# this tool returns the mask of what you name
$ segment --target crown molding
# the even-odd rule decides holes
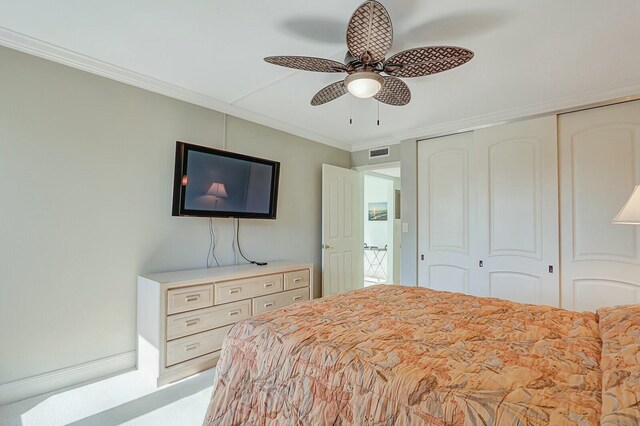
[[[399,143],[403,140],[412,139],[426,139],[474,130],[520,120],[533,118],[539,116],[561,114],[604,105],[640,99],[640,84],[636,84],[575,96],[566,97],[561,99],[520,107],[439,124],[396,133],[389,137],[360,143],[356,143],[351,146],[351,152]]]
[[[377,148],[399,144],[401,143],[401,140],[394,138],[380,138],[382,139],[377,139],[360,143],[356,143],[351,146],[351,152],[353,152],[370,149]]]
[[[11,30],[0,25],[0,45],[84,71],[169,97],[193,104],[282,131],[343,150],[351,151],[351,145],[298,127],[228,103],[200,93],[174,85],[164,81],[111,64],[46,42]]]
[[[75,366],[69,367],[11,382],[0,384],[0,406],[21,400],[83,383],[134,368],[136,364],[136,350],[100,359]]]
[[[0,26],[0,45],[98,75],[136,87],[233,116],[340,149],[353,152],[385,145],[393,145],[407,139],[426,139],[490,126],[512,121],[550,114],[556,114],[586,108],[595,105],[637,99],[640,94],[640,84],[626,86],[540,103],[428,126],[421,127],[395,133],[390,136],[351,144],[336,140],[225,102],[106,62],[30,37]]]

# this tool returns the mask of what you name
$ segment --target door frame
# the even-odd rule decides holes
[[[387,259],[391,261],[391,272],[392,276],[387,278],[388,283],[400,285],[400,273],[402,261],[401,256],[401,244],[402,234],[401,229],[397,231],[397,236],[395,229],[392,235],[391,251],[387,255]],[[399,159],[398,161],[394,161],[356,166],[352,167],[352,170],[359,172],[361,177],[360,205],[364,210],[364,174],[371,172],[375,177],[385,178],[385,175],[377,174],[376,171],[382,169],[395,168],[399,168],[402,175],[402,164]],[[360,233],[362,238],[361,247],[364,247],[364,222]],[[388,213],[395,218],[395,203],[394,206],[394,211]],[[395,248],[393,241],[398,239],[398,246]],[[364,251],[363,249],[362,263],[364,267]],[[393,177],[388,176],[389,180],[393,180]],[[395,276],[399,277],[396,283]],[[364,268],[363,269],[363,281],[364,279]],[[400,190],[402,193],[402,186]]]

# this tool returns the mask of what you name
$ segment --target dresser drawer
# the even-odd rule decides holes
[[[168,290],[167,301],[167,315],[198,309],[213,306],[213,284],[206,284],[206,285],[178,288]]]
[[[166,367],[183,362],[187,360],[201,356],[221,349],[224,338],[233,325],[223,327],[186,337],[168,342],[166,346]]]
[[[304,288],[302,289],[298,289],[287,291],[281,293],[260,297],[253,299],[253,315],[255,315],[268,311],[281,308],[296,302],[309,300],[309,288]]]
[[[211,307],[179,314],[167,317],[167,340],[171,340],[211,329],[228,325],[249,317],[251,313],[251,304],[250,300],[246,300],[219,306]]]
[[[288,290],[305,287],[308,287],[310,283],[310,275],[308,269],[303,270],[284,273],[284,289]]]
[[[231,302],[278,292],[283,290],[283,274],[275,274],[273,275],[261,276],[248,279],[228,281],[214,284],[215,290],[215,301],[216,305]]]

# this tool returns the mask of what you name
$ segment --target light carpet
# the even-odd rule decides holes
[[[216,369],[212,369],[172,384],[157,388],[135,370],[93,382],[38,396],[0,407],[0,425],[5,426],[104,425],[131,425],[178,426],[201,425],[209,402]]]

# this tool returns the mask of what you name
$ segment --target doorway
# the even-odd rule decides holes
[[[400,199],[401,195],[400,170],[399,164],[394,163],[367,167],[366,170],[362,170],[363,200],[362,210],[363,224],[363,264],[364,286],[380,284],[399,284],[400,274]]]

